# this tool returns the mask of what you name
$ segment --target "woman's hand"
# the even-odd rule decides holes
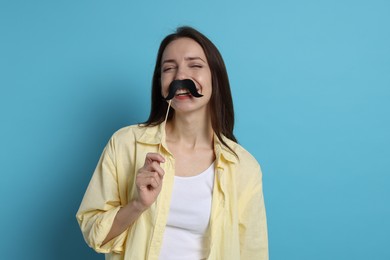
[[[161,191],[162,183],[164,172],[159,163],[164,163],[165,159],[158,153],[148,153],[146,156],[144,166],[137,171],[136,182],[137,190],[139,195],[137,199],[131,201],[125,206],[118,211],[111,228],[108,234],[101,245],[103,245],[126,230],[142,213],[144,211],[152,205]]]
[[[164,157],[157,153],[148,153],[146,156],[144,166],[137,171],[136,182],[137,190],[139,196],[137,200],[138,207],[143,211],[150,207],[156,200],[161,190],[164,173],[164,170],[160,167],[160,163],[164,163],[165,161]]]

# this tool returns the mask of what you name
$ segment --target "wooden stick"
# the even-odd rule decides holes
[[[164,126],[163,124],[164,130],[165,130],[167,118],[168,118],[169,112],[171,105],[171,103],[172,99],[170,99],[168,103],[168,106],[164,122],[163,121]],[[158,149],[158,153],[160,153],[161,149],[161,145],[163,136],[161,136],[161,138]]]

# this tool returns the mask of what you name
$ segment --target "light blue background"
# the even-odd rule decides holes
[[[70,1],[4,1],[0,2],[0,88],[1,231],[0,245],[1,259],[103,259],[85,245],[74,216],[101,152],[112,133],[121,127],[146,120],[149,110],[151,77],[158,46],[162,38],[179,25],[192,25],[207,35],[219,48],[225,60],[230,77],[236,112],[236,134],[239,140],[261,163],[264,175],[264,188],[268,217],[271,260],[390,259],[390,115],[390,2],[385,0],[349,1],[337,0],[303,1]]]

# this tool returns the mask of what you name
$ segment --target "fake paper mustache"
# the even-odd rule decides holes
[[[169,92],[165,100],[170,100],[174,97],[177,90],[182,89],[188,89],[191,95],[198,98],[204,96],[198,92],[196,88],[195,84],[192,80],[188,79],[183,79],[185,80],[176,80],[172,81],[169,87]]]

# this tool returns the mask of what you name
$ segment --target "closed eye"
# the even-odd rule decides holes
[[[194,64],[189,66],[192,68],[203,68],[203,66],[199,64]]]
[[[161,70],[164,72],[168,72],[176,68],[172,66],[168,66],[170,67],[165,67]]]

